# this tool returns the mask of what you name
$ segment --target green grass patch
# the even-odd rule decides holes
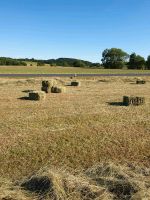
[[[80,74],[132,74],[130,73],[139,74],[150,74],[150,70],[129,70],[111,69],[102,69],[84,68],[66,67],[60,67],[42,66],[0,66],[0,74],[63,74],[75,74],[73,73]]]

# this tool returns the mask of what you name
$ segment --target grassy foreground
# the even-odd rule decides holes
[[[150,70],[122,70],[116,69],[118,70],[112,69],[94,69],[84,68],[66,67],[60,67],[40,66],[39,67],[35,66],[0,66],[0,74],[37,74],[62,74],[60,73],[69,74],[75,74],[73,73],[82,74],[128,74],[132,73],[139,74],[137,73],[144,74],[150,74]]]
[[[122,78],[118,77],[108,78],[93,78],[81,79],[81,87],[66,87],[68,92],[60,94],[47,94],[46,100],[41,102],[35,102],[21,99],[21,97],[27,96],[27,90],[39,90],[41,86],[41,78],[35,79],[20,80],[12,79],[0,79],[0,139],[0,200],[36,200],[40,199],[49,200],[111,200],[115,199],[122,200],[135,200],[150,199],[150,136],[149,132],[150,128],[150,97],[149,93],[150,83],[150,77],[144,79],[148,81],[146,85],[135,85],[135,78]],[[146,99],[146,104],[138,107],[129,107],[119,106],[124,95],[131,95],[144,96]],[[68,77],[64,79],[57,79],[58,83],[62,83],[66,85],[71,81]]]

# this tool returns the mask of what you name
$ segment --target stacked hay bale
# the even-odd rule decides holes
[[[123,99],[123,104],[126,106],[132,105],[137,106],[145,104],[145,98],[143,97],[138,97],[130,96],[132,97],[126,96],[124,96]]]
[[[49,80],[51,81],[44,80],[43,82],[42,80],[42,85],[41,90],[47,93],[51,93],[51,88],[55,85],[57,85],[57,81],[55,80]]]
[[[71,84],[71,86],[81,86],[81,82],[77,81],[72,81]]]
[[[46,96],[45,97],[45,92],[41,91],[31,91],[33,92],[29,92],[29,99],[32,100],[37,101],[44,100]]]
[[[42,81],[42,86],[41,90],[46,92],[47,93],[63,93],[67,90],[66,89],[63,85],[63,83],[59,80],[60,81],[55,80],[52,80],[48,81]]]

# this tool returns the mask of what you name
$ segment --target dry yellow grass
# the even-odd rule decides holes
[[[150,191],[150,181],[149,179],[150,173],[149,169],[145,169],[137,167],[133,165],[124,166],[120,165],[115,165],[111,163],[104,163],[95,166],[89,169],[84,172],[77,174],[71,174],[63,170],[58,170],[50,168],[44,168],[34,175],[14,184],[5,180],[0,180],[0,200],[28,200],[33,199],[37,200],[41,199],[48,200],[93,200],[93,199],[98,200],[124,200],[137,200],[137,199],[141,200],[145,199],[148,200],[150,197],[149,189]]]
[[[101,77],[97,78],[79,79],[82,83],[81,87],[67,87],[67,93],[58,94],[47,94],[45,101],[39,102],[34,102],[21,99],[20,98],[28,95],[26,90],[39,90],[41,87],[41,79],[22,79],[18,80],[12,79],[1,79],[0,82],[0,171],[0,177],[14,182],[22,180],[28,176],[29,177],[42,168],[47,167],[50,169],[54,167],[58,169],[66,169],[66,173],[70,173],[76,175],[82,173],[81,177],[85,176],[84,172],[95,165],[101,163],[113,163],[114,167],[119,164],[122,166],[134,164],[145,171],[145,167],[149,168],[150,161],[150,78],[144,78],[148,82],[144,85],[135,85],[136,78],[121,78],[117,77],[111,78],[105,78]],[[146,105],[135,107],[128,107],[120,106],[124,95],[144,96],[146,100]],[[86,174],[86,182],[90,181],[91,187],[97,187],[97,180],[89,180]],[[148,189],[142,185],[138,192],[147,194]],[[140,178],[140,183],[146,182],[150,175]],[[70,79],[66,78],[59,81],[68,84]],[[111,196],[112,194],[106,192],[106,196]],[[100,185],[100,187],[109,188],[104,185]],[[136,175],[139,177],[135,180],[139,180],[140,175]],[[57,174],[62,174],[62,170]],[[66,196],[64,199],[70,198]],[[108,182],[111,180],[108,177]]]

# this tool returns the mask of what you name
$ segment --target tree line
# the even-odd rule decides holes
[[[0,57],[0,65],[7,66],[24,66],[31,65],[32,67],[32,63],[36,63],[37,66],[42,66],[46,65],[55,66],[72,67],[101,67],[100,63],[94,63],[87,61],[77,59],[69,58],[62,58],[56,59],[42,60],[31,58],[32,59],[26,58],[15,59],[6,57]],[[29,63],[31,64],[28,64]]]
[[[121,49],[116,48],[113,48],[109,49],[105,49],[102,54],[102,64],[104,68],[109,69],[121,69],[125,68],[130,69],[150,69],[150,54],[147,58],[147,60],[145,60],[145,58],[135,53],[130,54],[130,55]]]
[[[26,66],[29,61],[31,66],[32,62],[37,64],[37,66],[43,66],[46,64],[52,66],[74,67],[85,67],[96,68],[115,69],[149,69],[150,71],[150,54],[147,58],[147,60],[143,57],[135,53],[129,54],[121,49],[117,48],[112,48],[110,49],[106,49],[102,52],[102,56],[101,63],[94,63],[87,61],[77,59],[69,58],[62,58],[54,59],[42,60],[31,58],[32,59],[26,58],[15,59],[4,57],[0,57],[0,65],[4,65],[21,66]]]
[[[25,62],[21,61],[17,60],[19,59],[15,59],[4,57],[0,57],[0,65],[3,66],[26,66],[27,64]]]
[[[94,63],[87,61],[71,58],[61,58],[55,59],[41,60],[33,59],[35,58],[30,59],[26,58],[27,59],[20,59],[21,61],[30,62],[36,62],[37,64],[37,66],[44,66],[46,64],[52,66],[56,66],[71,67],[101,67],[101,64],[99,63]]]

